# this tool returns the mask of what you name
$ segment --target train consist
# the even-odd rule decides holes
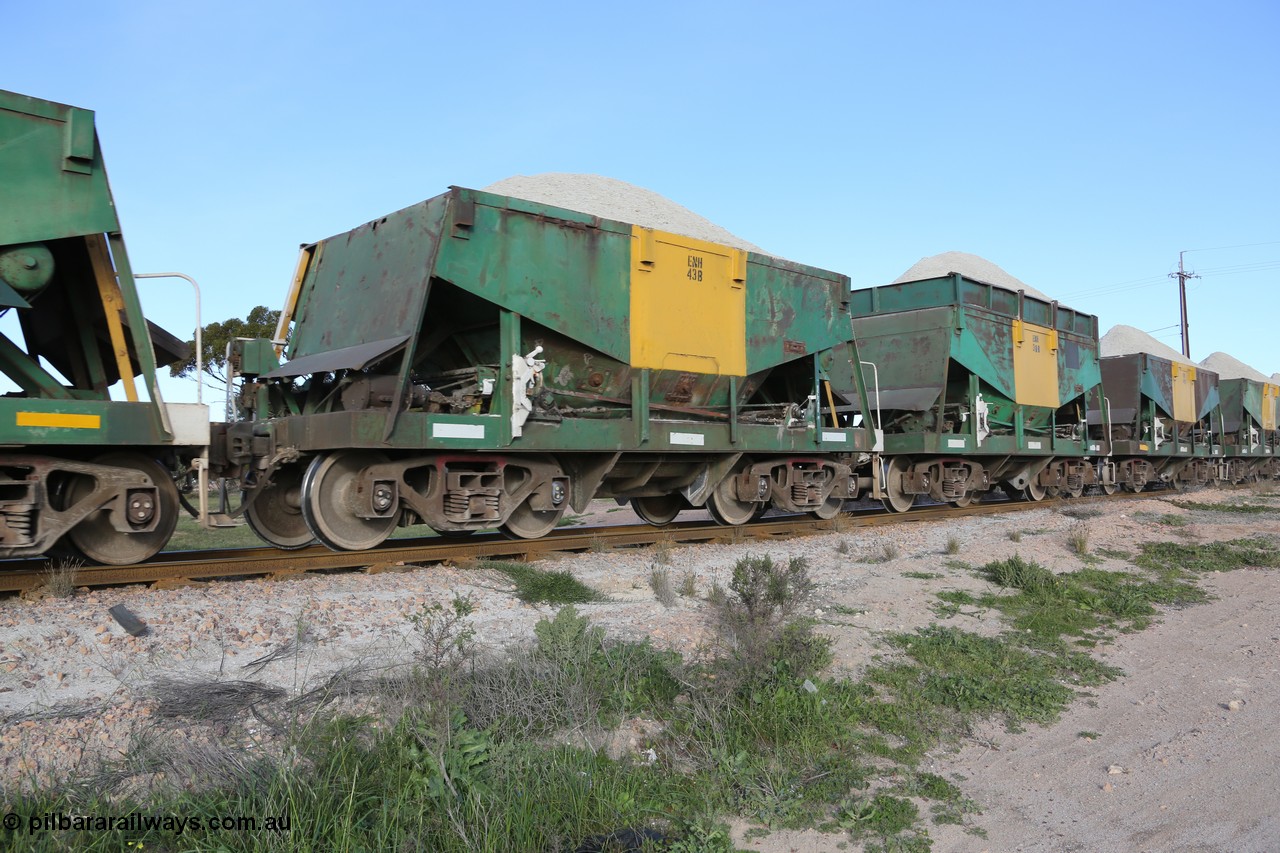
[[[923,497],[963,506],[997,487],[1018,500],[1077,495],[1093,485],[1107,492],[1277,476],[1276,386],[1217,377],[1149,355],[1100,358],[1097,318],[1050,301],[953,274],[851,292],[845,276],[639,226],[471,189],[457,189],[305,248],[281,329],[294,319],[287,361],[277,364],[266,341],[246,345],[241,420],[214,444],[213,466],[243,476],[248,523],[269,543],[292,548],[316,539],[338,550],[373,547],[401,524],[424,523],[447,536],[498,526],[516,537],[538,537],[552,529],[569,506],[581,511],[594,497],[629,502],[643,520],[665,525],[686,507],[706,507],[720,524],[744,524],[770,508],[830,518],[846,501],[866,494],[901,512]]]
[[[0,159],[6,203],[0,225],[0,299],[18,313],[27,351],[0,337],[0,365],[17,389],[0,401],[5,445],[0,555],[40,554],[61,543],[104,563],[137,562],[165,545],[178,512],[170,474],[195,461],[244,488],[238,511],[262,539],[283,549],[315,542],[346,551],[375,547],[401,525],[425,524],[447,537],[498,527],[515,537],[538,538],[597,497],[628,503],[650,524],[667,524],[687,508],[704,507],[723,525],[745,524],[771,508],[829,519],[849,500],[868,496],[902,512],[922,498],[964,505],[997,488],[1019,500],[1078,495],[1093,485],[1107,492],[1280,477],[1277,385],[1216,376],[1148,353],[1101,358],[1097,319],[1051,301],[953,273],[853,291],[847,276],[677,234],[493,193],[459,188],[304,248],[275,341],[239,341],[233,360],[240,383],[238,420],[209,429],[203,408],[165,405],[154,382],[155,362],[177,358],[176,342],[144,324],[88,113],[7,93],[0,100]],[[139,375],[151,401],[113,402],[107,386]]]

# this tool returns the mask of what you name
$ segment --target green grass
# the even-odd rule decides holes
[[[909,571],[901,573],[903,577],[921,580],[927,580],[938,579],[944,577],[941,573],[924,571]]]
[[[522,601],[529,603],[564,604],[577,604],[604,601],[604,595],[579,581],[569,571],[554,571],[542,569],[532,564],[520,562],[480,560],[471,565],[477,568],[494,571],[506,576],[514,585],[513,594]]]
[[[1082,523],[1076,523],[1073,527],[1068,536],[1068,544],[1071,550],[1079,556],[1086,557],[1089,552],[1089,531],[1086,525]]]
[[[1012,593],[982,595],[977,601],[979,605],[1000,609],[1010,618],[1013,626],[1046,642],[1055,642],[1065,637],[1079,637],[1093,643],[1099,639],[1098,629],[1139,630],[1149,625],[1157,604],[1184,605],[1206,600],[1206,594],[1188,580],[1170,574],[1149,579],[1125,572],[1113,572],[1092,568],[1056,575],[1038,564],[1015,555],[1009,559],[990,563],[977,570],[981,576]]]
[[[1269,568],[1280,567],[1280,552],[1275,545],[1261,539],[1243,539],[1194,545],[1170,542],[1144,543],[1138,556],[1133,560],[1134,564],[1164,577],[1175,578],[1193,577],[1196,573],[1229,571],[1248,567]]]
[[[266,544],[243,522],[235,526],[207,529],[200,527],[197,521],[184,512],[179,518],[175,531],[166,549],[172,551],[213,550],[262,547]],[[431,537],[437,535],[428,525],[414,525],[409,527],[396,528],[391,538],[398,539]]]
[[[1170,501],[1174,505],[1187,510],[1200,511],[1254,514],[1271,513],[1280,512],[1280,508],[1271,506],[1243,503],[1238,504],[1232,503],[1201,503],[1181,501]]]
[[[1114,678],[1119,672],[1084,655],[1046,644],[1044,648],[1030,648],[1017,636],[986,637],[949,627],[929,626],[914,633],[891,637],[891,644],[899,648],[910,661],[885,665],[868,673],[868,681],[889,688],[902,707],[911,711],[910,719],[925,730],[956,735],[980,717],[1000,716],[1011,730],[1019,730],[1025,722],[1045,723],[1056,719],[1074,695],[1073,686],[1099,684]],[[917,731],[909,740],[928,744],[930,736]]]
[[[1147,623],[1158,605],[1195,603],[1207,597],[1194,584],[1200,572],[1280,565],[1280,550],[1257,539],[1208,545],[1146,544],[1134,558],[1135,574],[1088,568],[1060,575],[1019,556],[970,569],[994,585],[986,594],[946,589],[937,598],[951,607],[995,608],[1008,618],[1012,630],[994,637],[936,625],[883,638],[891,652],[856,681],[826,676],[831,642],[797,616],[812,589],[804,562],[751,557],[739,561],[730,584],[706,604],[728,641],[691,661],[643,642],[618,642],[568,605],[534,627],[532,641],[490,658],[475,653],[468,601],[426,609],[412,622],[423,646],[412,671],[385,687],[372,681],[357,704],[365,715],[276,705],[251,709],[285,734],[272,750],[245,749],[244,720],[212,725],[185,718],[165,724],[220,737],[228,772],[173,775],[178,784],[146,792],[145,783],[166,778],[136,755],[112,768],[121,775],[76,778],[32,793],[0,788],[0,803],[18,814],[173,814],[209,820],[220,815],[288,817],[287,832],[57,831],[35,838],[0,828],[0,848],[46,850],[182,849],[196,851],[569,850],[625,827],[660,834],[659,850],[731,851],[725,818],[734,815],[767,828],[816,828],[843,834],[867,851],[930,851],[929,824],[959,824],[975,836],[978,808],[953,781],[920,770],[921,761],[940,745],[961,739],[979,720],[997,718],[1011,730],[1054,721],[1075,696],[1120,674],[1076,647]],[[483,562],[476,566],[503,573],[530,602],[597,601],[599,595],[564,572],[548,572],[523,563]],[[640,717],[655,724],[621,759],[584,746],[581,739]],[[164,738],[164,725],[151,725],[151,737]]]
[[[175,551],[198,550],[214,550],[240,548],[260,547],[265,545],[248,526],[241,524],[236,527],[207,529],[200,527],[196,520],[184,514],[180,517],[174,533],[166,549]]]
[[[1059,509],[1058,511],[1060,515],[1081,521],[1102,516],[1105,513],[1103,509],[1096,507],[1075,507],[1067,506]]]

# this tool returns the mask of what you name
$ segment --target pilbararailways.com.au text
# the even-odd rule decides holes
[[[169,832],[178,835],[188,832],[210,831],[255,832],[262,831],[284,833],[290,832],[290,815],[257,817],[249,816],[200,816],[158,815],[135,812],[124,815],[94,815],[53,812],[25,816],[10,812],[3,817],[4,829],[15,833],[24,829],[28,835],[59,831],[140,833],[151,831]]]

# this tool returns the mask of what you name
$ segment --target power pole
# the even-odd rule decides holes
[[[1169,278],[1178,278],[1179,284],[1180,308],[1180,322],[1182,346],[1182,354],[1190,360],[1190,351],[1188,325],[1186,293],[1186,282],[1188,278],[1201,278],[1197,274],[1185,272],[1183,257],[1186,251],[1179,251],[1179,269],[1177,273],[1170,273]]]

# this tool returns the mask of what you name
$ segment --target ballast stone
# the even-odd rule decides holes
[[[529,176],[520,175],[509,177],[484,187],[484,191],[568,209],[593,216],[629,223],[762,254],[770,254],[761,248],[739,237],[722,227],[655,192],[612,178],[598,175],[571,173],[543,173]]]
[[[923,258],[892,282],[893,284],[947,276],[952,273],[958,273],[969,279],[1014,291],[1021,290],[1028,296],[1047,302],[1053,301],[1049,296],[1019,280],[989,260],[973,254],[956,251],[950,251]]]
[[[1135,327],[1124,325],[1115,325],[1100,339],[1100,353],[1102,357],[1118,356],[1145,353],[1152,354],[1185,365],[1194,367],[1199,366],[1176,350]]]
[[[1219,351],[1212,354],[1200,362],[1201,366],[1218,374],[1220,379],[1226,380],[1237,379],[1247,379],[1259,382],[1270,382],[1271,380],[1265,375],[1228,354]]]

